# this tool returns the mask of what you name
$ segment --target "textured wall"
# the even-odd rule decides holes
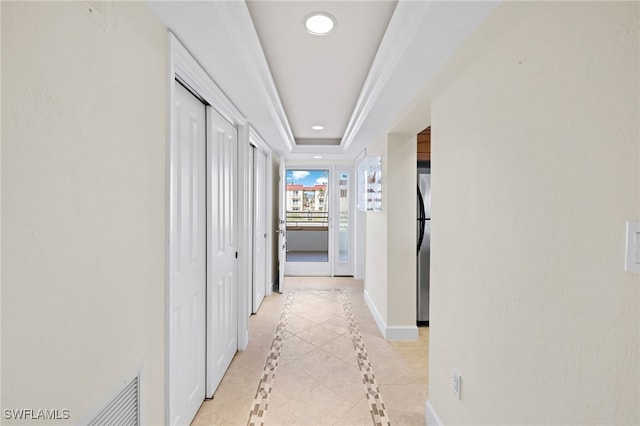
[[[416,135],[383,135],[367,149],[367,156],[380,156],[382,163],[382,212],[366,212],[366,268],[365,289],[387,327],[416,328],[416,267],[415,246],[416,230],[415,226],[416,184]]]
[[[381,316],[383,321],[387,322],[387,295],[388,247],[387,236],[388,202],[385,198],[388,190],[388,182],[387,177],[389,172],[388,163],[387,136],[383,135],[374,141],[371,146],[367,148],[367,156],[381,156],[382,166],[382,211],[376,212],[366,212],[366,225],[365,274],[365,290]]]
[[[388,243],[388,275],[387,279],[388,287],[388,325],[394,327],[415,327],[417,318],[416,308],[417,304],[416,275],[416,228],[417,168],[416,135],[388,135],[388,155],[389,171],[385,179],[388,180],[387,191],[382,195],[386,200],[388,215],[387,239]]]
[[[430,400],[445,424],[640,424],[640,276],[623,271],[626,220],[640,220],[639,4],[618,2],[509,2],[502,5],[442,71],[432,103],[432,203],[433,209],[430,360]],[[451,367],[463,375],[462,401],[455,400],[451,388]]]
[[[141,3],[114,2],[109,31],[105,31],[104,20],[87,11],[88,2],[2,2],[2,231],[2,408],[69,409],[71,417],[66,423],[77,424],[127,376],[142,366],[143,421],[147,424],[164,424],[164,334],[166,170],[165,165],[167,104],[166,30]]]

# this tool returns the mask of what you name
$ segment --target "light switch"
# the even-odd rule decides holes
[[[631,272],[640,273],[640,222],[627,222],[626,227],[626,254],[625,271]]]

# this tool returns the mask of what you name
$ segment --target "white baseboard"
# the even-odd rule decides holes
[[[379,329],[383,336],[385,336],[386,327],[386,323],[377,309],[374,303],[366,289],[364,291],[364,298],[367,305]]]
[[[392,340],[416,340],[418,337],[418,326],[388,326],[380,313],[374,303],[367,291],[365,289],[364,294],[364,299],[378,327],[385,339]]]
[[[433,406],[430,401],[426,401],[426,422],[427,426],[444,426],[443,422],[437,414]]]

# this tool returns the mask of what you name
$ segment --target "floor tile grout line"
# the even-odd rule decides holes
[[[341,290],[340,293],[343,305],[343,309],[346,317],[354,348],[356,352],[356,357],[361,374],[363,383],[366,389],[366,396],[369,403],[373,422],[375,426],[387,426],[391,424],[374,375],[362,337],[360,334],[357,321],[351,307],[349,296],[345,290]]]
[[[283,343],[285,338],[287,321],[289,316],[295,295],[296,291],[289,291],[274,337],[256,393],[250,413],[247,425],[252,426],[263,425],[275,374],[278,364]]]

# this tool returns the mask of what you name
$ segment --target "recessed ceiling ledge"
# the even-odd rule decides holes
[[[289,151],[293,150],[295,143],[293,133],[270,70],[247,6],[244,1],[232,2],[216,1],[211,3],[220,11],[228,31],[232,36],[238,51],[255,82],[264,100],[267,105],[278,130]]]
[[[341,141],[342,148],[347,151],[369,115],[381,92],[395,70],[413,38],[431,3],[426,1],[399,0],[375,57],[357,100]]]

